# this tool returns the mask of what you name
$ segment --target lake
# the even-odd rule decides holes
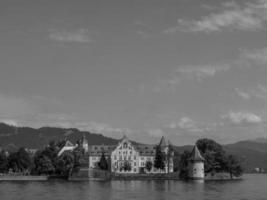
[[[267,175],[253,174],[248,175],[244,175],[243,180],[233,181],[206,182],[192,181],[189,182],[175,181],[117,181],[103,182],[99,181],[77,182],[54,181],[44,182],[0,182],[0,199],[3,200],[74,200],[86,200],[90,199],[95,200],[105,200],[109,199],[116,200],[130,200],[132,199],[139,200],[143,199],[148,200],[161,200],[165,199],[170,200],[174,199],[177,200],[214,200],[228,200],[232,199],[239,200],[267,200]]]

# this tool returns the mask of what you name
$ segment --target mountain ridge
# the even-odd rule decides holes
[[[57,141],[66,138],[74,143],[79,140],[84,135],[88,141],[88,145],[98,145],[102,144],[111,145],[115,145],[119,140],[109,137],[103,135],[99,133],[93,133],[86,131],[81,131],[76,128],[69,128],[47,127],[42,127],[37,129],[29,127],[17,127],[5,124],[6,123],[0,123],[0,147],[7,150],[14,149],[21,147],[37,149],[43,148],[45,146],[51,141],[53,140]],[[240,141],[235,143],[222,145],[227,153],[232,154],[239,156],[242,160],[244,164],[245,168],[247,172],[252,172],[256,167],[265,169],[267,172],[267,138],[258,138],[257,139]],[[175,150],[180,153],[186,150],[191,151],[193,147],[192,145],[186,145],[182,146],[175,146]]]

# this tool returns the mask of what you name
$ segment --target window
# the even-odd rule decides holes
[[[120,156],[119,159],[122,160],[122,156]]]
[[[130,157],[129,155],[128,160],[131,160],[131,156]]]
[[[114,159],[115,161],[117,159],[115,154]]]
[[[134,172],[136,172],[136,168],[134,168]]]
[[[136,160],[136,156],[134,156],[134,160]]]
[[[136,162],[134,162],[134,166],[136,166]]]
[[[141,157],[141,160],[144,160],[144,157]]]

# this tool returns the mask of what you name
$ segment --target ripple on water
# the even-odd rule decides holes
[[[228,199],[243,200],[249,199],[258,200],[266,200],[267,190],[266,192],[267,175],[246,175],[243,180],[239,181],[202,182],[163,181],[119,181],[103,182],[99,181],[81,182],[66,182],[62,181],[40,182],[0,182],[0,199],[7,200],[59,200],[86,200],[90,199],[97,200],[105,200],[109,199],[116,200],[130,200],[135,199],[139,200],[143,199],[150,200],[161,200],[165,199],[172,200],[196,200],[194,199],[203,200],[230,200]]]

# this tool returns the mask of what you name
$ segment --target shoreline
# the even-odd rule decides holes
[[[92,181],[96,180],[103,181],[121,181],[142,180],[146,181],[155,180],[166,180],[185,181],[195,181],[190,179],[186,180],[181,180],[183,179],[179,178],[178,174],[114,174],[110,175],[112,176],[106,177],[68,177],[70,178],[56,176],[36,175],[7,175],[9,174],[0,176],[0,182],[3,181],[54,181],[58,180],[63,181],[61,180],[70,181]],[[224,175],[226,174],[218,174],[215,176],[207,176],[203,179],[200,180],[207,181],[229,181],[242,180],[244,176],[229,178],[231,177]]]

